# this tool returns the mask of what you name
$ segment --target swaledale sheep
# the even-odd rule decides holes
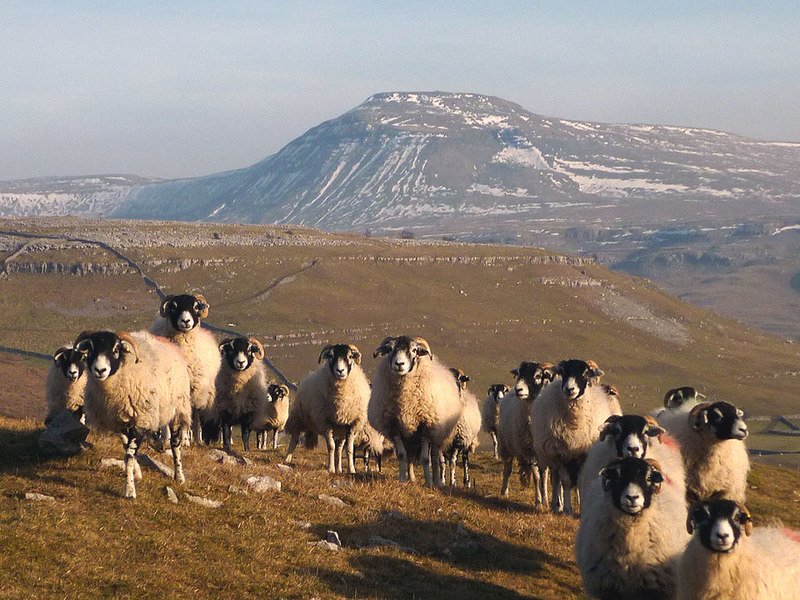
[[[75,349],[86,353],[90,377],[86,383],[85,410],[88,424],[99,431],[120,434],[125,452],[126,481],[123,494],[125,498],[136,498],[134,478],[138,466],[137,453],[144,436],[157,436],[164,427],[169,428],[174,467],[174,479],[181,484],[185,481],[181,457],[182,433],[191,425],[190,380],[186,361],[179,348],[167,340],[142,331],[130,333],[124,332],[99,331],[82,333],[76,340]]]
[[[257,433],[257,448],[261,450],[267,450],[267,432],[272,431],[272,448],[277,450],[278,434],[283,431],[285,425],[288,418],[289,410],[289,390],[287,386],[276,384],[269,384],[267,388],[268,401],[264,412],[263,419],[258,423],[254,427]]]
[[[665,479],[665,484],[662,493],[679,493],[685,496],[685,475],[683,461],[679,446],[676,440],[668,435],[652,416],[626,415],[611,415],[606,421],[601,431],[599,440],[592,445],[579,475],[578,484],[582,495],[591,482],[598,477],[602,468],[614,459],[629,457],[654,459],[661,467],[661,472]]]
[[[481,410],[482,420],[482,429],[488,433],[492,440],[493,448],[493,455],[495,459],[499,459],[498,448],[497,430],[499,415],[499,405],[501,400],[509,391],[509,387],[504,384],[493,384],[488,388],[487,395],[483,402]]]
[[[462,414],[457,423],[452,438],[442,449],[442,457],[440,470],[443,476],[445,465],[449,470],[449,485],[454,486],[456,477],[456,467],[458,456],[461,455],[463,472],[463,483],[465,487],[470,487],[469,462],[470,454],[475,451],[479,443],[478,436],[481,426],[481,413],[477,398],[466,387],[469,377],[459,369],[450,369],[453,374],[461,392],[463,407]],[[442,486],[445,481],[441,481]]]
[[[497,430],[498,436],[498,452],[504,466],[501,493],[504,497],[509,495],[509,481],[513,468],[514,459],[518,461],[521,487],[529,487],[533,475],[536,494],[536,505],[540,507],[543,501],[542,495],[543,487],[540,483],[530,423],[532,405],[546,383],[553,379],[550,363],[523,362],[510,372],[517,378],[514,387],[500,402],[499,418]]]
[[[386,337],[375,351],[374,357],[381,356],[375,374],[369,405],[369,423],[382,434],[394,442],[397,455],[400,481],[406,481],[409,476],[409,456],[406,445],[419,445],[419,456],[424,472],[426,485],[431,486],[441,481],[439,457],[441,451],[451,440],[463,410],[463,402],[459,387],[450,371],[435,358],[427,341],[419,337]]]
[[[651,415],[658,418],[663,411],[689,411],[706,397],[697,391],[694,387],[688,386],[684,386],[678,388],[670,389],[665,395],[663,402],[663,408],[659,408],[651,412]]]
[[[689,532],[694,534],[679,562],[677,574],[679,600],[800,600],[800,532],[773,527],[753,528],[750,514],[744,505],[726,499],[702,501],[691,509],[686,525]]]
[[[193,410],[192,425],[192,432],[195,442],[201,439],[200,430],[201,422],[212,409],[215,397],[216,378],[221,366],[221,358],[217,340],[211,332],[202,328],[201,323],[209,314],[209,305],[201,294],[168,295],[162,302],[159,311],[160,316],[154,322],[150,330],[152,334],[167,338],[179,346],[187,361],[191,382],[191,401]]]
[[[355,473],[354,454],[355,437],[367,419],[367,406],[370,396],[370,385],[361,367],[361,354],[356,346],[349,344],[337,344],[324,347],[317,361],[322,365],[302,380],[296,394],[296,399],[290,411],[285,430],[291,437],[285,462],[290,464],[301,433],[305,433],[306,447],[315,447],[318,434],[324,436],[328,451],[328,469],[330,473],[342,472],[342,447],[347,446],[348,473]]]
[[[599,477],[593,480],[583,496],[580,523],[575,544],[575,553],[586,593],[591,597],[603,600],[666,600],[674,598],[676,584],[675,575],[678,560],[689,538],[683,526],[687,513],[682,494],[665,495],[661,493],[664,477],[657,462],[650,459],[628,457],[613,461],[601,470]]]
[[[601,428],[606,419],[613,414],[621,414],[617,396],[605,390],[598,382],[603,373],[596,364],[575,359],[562,361],[552,369],[553,374],[560,377],[560,381],[554,381],[544,389],[531,408],[531,429],[536,457],[541,469],[549,468],[553,483],[551,508],[554,513],[572,514],[571,489],[576,486],[578,473],[592,444],[599,438]]]
[[[86,365],[86,355],[71,346],[66,346],[58,349],[53,356],[53,361],[48,372],[45,385],[45,392],[48,409],[48,417],[53,414],[56,410],[64,408],[72,412],[78,420],[84,421],[84,393],[88,377],[84,376],[84,372]]]
[[[382,472],[382,461],[384,454],[392,450],[391,444],[386,438],[370,425],[366,420],[363,425],[356,433],[354,439],[354,453],[357,455],[360,451],[363,456],[364,466],[367,473],[371,473],[370,461],[374,456],[378,472]]]
[[[241,429],[241,434],[244,451],[249,451],[249,438],[252,430],[265,424],[267,409],[271,404],[268,392],[268,383],[266,369],[263,362],[264,354],[263,345],[255,338],[238,337],[226,339],[220,343],[218,351],[223,357],[222,365],[216,379],[216,399],[213,410],[214,416],[222,426],[223,445],[226,451],[231,451],[232,426],[238,424]]]
[[[690,505],[696,501],[711,498],[726,498],[744,503],[747,489],[747,477],[750,467],[749,457],[744,441],[748,434],[742,411],[727,402],[697,404],[689,413],[682,411],[665,411],[659,417],[659,422],[680,444],[686,472],[687,501]]]

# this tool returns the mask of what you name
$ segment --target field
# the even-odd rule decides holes
[[[118,441],[90,436],[95,447],[72,459],[40,461],[35,445],[44,413],[43,386],[48,354],[86,328],[134,329],[150,327],[162,293],[202,292],[212,306],[208,323],[224,332],[254,335],[264,342],[268,359],[290,382],[313,369],[323,344],[350,341],[362,350],[368,375],[375,369],[371,354],[385,335],[422,334],[443,361],[466,371],[479,398],[491,383],[511,380],[508,371],[522,360],[595,359],[619,389],[625,411],[642,412],[657,407],[668,388],[693,384],[710,398],[731,401],[753,415],[796,415],[800,349],[792,344],[672,298],[647,281],[616,273],[592,263],[534,248],[415,242],[326,234],[300,228],[77,220],[68,218],[0,221],[0,408],[0,545],[0,598],[59,597],[203,597],[346,598],[581,598],[571,547],[577,520],[534,512],[531,493],[514,482],[510,500],[498,498],[501,469],[482,445],[474,467],[477,489],[430,490],[397,482],[393,459],[380,476],[331,477],[322,470],[323,454],[300,451],[294,471],[279,468],[280,452],[250,452],[251,466],[216,464],[201,447],[186,452],[187,481],[175,506],[163,492],[170,481],[147,470],[135,503],[121,499],[122,471],[100,468],[100,459],[123,457]],[[751,476],[751,507],[758,524],[779,519],[800,527],[800,473],[775,466],[757,464]],[[282,492],[239,494],[249,475],[269,475],[283,482]],[[795,438],[755,435],[750,448],[798,450]],[[336,552],[312,545],[332,529],[338,532],[344,549]],[[224,502],[217,510],[188,503],[186,493]],[[336,508],[319,499],[320,493],[338,497],[349,506]],[[55,502],[24,500],[26,491],[51,495]],[[792,464],[794,454],[770,461]]]

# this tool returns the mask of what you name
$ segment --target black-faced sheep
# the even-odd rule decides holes
[[[211,332],[201,327],[201,321],[209,315],[209,304],[201,294],[183,294],[166,296],[161,303],[158,317],[150,328],[151,333],[167,338],[179,346],[187,362],[191,380],[191,399],[193,410],[193,418],[192,431],[195,441],[200,440],[200,425],[205,416],[214,406],[216,378],[221,366],[221,357],[216,339]]]
[[[665,411],[659,417],[659,422],[680,444],[686,473],[687,502],[691,504],[699,500],[721,497],[744,503],[747,489],[746,481],[750,466],[749,457],[744,441],[748,434],[742,411],[727,402],[697,404],[690,412],[680,411]]]
[[[267,432],[272,431],[272,448],[277,450],[278,434],[283,431],[289,412],[289,389],[286,385],[278,384],[269,384],[267,388],[268,400],[262,421],[255,426],[257,434],[257,448],[263,450],[267,450]]]
[[[303,379],[298,388],[295,402],[290,410],[285,430],[291,437],[285,462],[290,464],[301,434],[305,433],[306,447],[313,447],[319,434],[325,438],[328,451],[328,469],[330,473],[342,472],[341,461],[343,446],[347,446],[348,473],[355,473],[354,456],[355,436],[367,419],[367,406],[370,395],[370,385],[361,367],[361,353],[353,344],[337,344],[324,347],[317,361],[322,365]]]
[[[800,532],[774,527],[753,528],[750,513],[744,505],[727,499],[716,499],[699,502],[690,510],[686,525],[689,532],[694,534],[680,560],[677,575],[679,600],[800,600]]]
[[[90,377],[86,384],[85,409],[88,424],[99,431],[120,434],[125,451],[126,482],[123,495],[127,498],[136,498],[134,475],[137,469],[137,453],[145,436],[157,436],[164,427],[169,428],[174,467],[174,479],[180,483],[185,481],[181,457],[182,431],[191,425],[190,381],[186,360],[178,347],[166,340],[143,331],[130,333],[124,332],[99,331],[82,333],[76,340],[75,348],[86,354]]]
[[[375,351],[374,357],[381,356],[374,379],[369,405],[369,421],[381,434],[394,441],[397,456],[400,482],[409,478],[409,456],[406,445],[419,445],[419,455],[425,475],[425,484],[431,486],[441,481],[439,457],[441,451],[451,440],[463,410],[463,400],[458,386],[451,372],[434,357],[427,340],[417,337],[386,337]]]
[[[593,480],[583,495],[580,522],[575,544],[576,560],[582,576],[584,589],[590,597],[606,600],[666,600],[674,598],[677,561],[688,540],[683,524],[687,511],[681,494],[665,495],[660,493],[665,479],[657,462],[650,459],[628,457],[614,460],[601,470],[599,477]]]
[[[223,446],[227,451],[231,451],[232,426],[238,424],[241,429],[241,434],[244,451],[249,451],[249,439],[251,431],[264,425],[267,410],[271,403],[268,393],[268,383],[266,369],[263,362],[264,354],[263,345],[255,338],[238,337],[226,339],[219,344],[219,351],[224,359],[216,379],[216,399],[213,410],[215,416],[222,426]]]
[[[601,428],[606,419],[613,414],[621,414],[617,397],[599,385],[599,378],[604,374],[595,363],[574,359],[559,362],[551,371],[561,379],[554,381],[543,390],[531,409],[531,429],[537,460],[541,469],[549,468],[553,482],[551,508],[554,513],[572,514],[571,489],[576,486],[578,473],[592,444],[599,438]]]
[[[450,369],[460,389],[464,406],[462,414],[457,423],[452,439],[442,449],[441,473],[444,474],[445,466],[449,469],[449,485],[454,486],[456,477],[455,473],[458,456],[462,457],[463,477],[464,486],[469,487],[470,483],[469,469],[470,465],[470,456],[475,450],[479,443],[478,436],[481,426],[481,414],[477,398],[467,388],[468,376],[459,369]]]
[[[48,372],[45,385],[45,392],[49,416],[59,409],[66,409],[73,413],[78,420],[84,421],[84,393],[88,377],[83,374],[86,367],[86,355],[69,345],[58,349],[53,356],[53,361]]]
[[[706,397],[693,387],[689,386],[682,386],[682,387],[671,389],[666,392],[663,402],[663,406],[655,410],[651,411],[651,415],[657,418],[665,411],[672,411],[676,412],[683,411],[687,412],[702,401]]]
[[[500,402],[500,412],[498,426],[498,451],[504,466],[501,494],[506,497],[509,492],[509,481],[513,468],[514,459],[518,461],[521,486],[528,487],[533,476],[536,494],[536,504],[540,506],[543,501],[542,495],[543,487],[540,483],[540,475],[538,470],[530,423],[532,405],[545,385],[553,378],[551,363],[523,362],[518,367],[511,370],[516,379],[514,387]]]
[[[499,415],[499,406],[502,399],[509,391],[509,387],[504,384],[492,384],[487,391],[487,397],[484,399],[481,410],[482,422],[482,429],[487,432],[492,440],[493,448],[493,454],[495,459],[499,459],[498,448],[497,430]]]

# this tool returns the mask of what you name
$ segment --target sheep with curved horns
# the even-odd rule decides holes
[[[658,463],[651,459],[628,457],[613,460],[601,470],[598,477],[593,480],[583,496],[580,523],[575,542],[575,555],[587,596],[604,600],[666,600],[674,598],[677,562],[688,540],[683,524],[687,513],[682,493],[669,495],[661,493],[665,478]]]
[[[223,445],[226,451],[231,451],[232,426],[236,424],[240,425],[243,448],[249,452],[249,440],[251,431],[264,423],[270,402],[266,369],[263,362],[264,354],[263,346],[257,339],[240,336],[223,340],[219,345],[219,351],[224,359],[216,379],[216,399],[213,410],[216,418],[222,426]]]
[[[469,476],[470,460],[470,454],[475,451],[479,443],[478,436],[481,426],[481,414],[477,398],[466,388],[469,378],[461,369],[450,369],[458,385],[464,406],[462,414],[457,423],[451,440],[443,447],[440,463],[440,471],[444,480],[445,467],[449,468],[449,485],[455,486],[457,460],[460,454],[462,459],[463,477],[463,485],[468,487],[472,484]],[[443,480],[439,483],[444,484]]]
[[[376,370],[369,405],[369,421],[381,434],[394,441],[397,456],[400,481],[406,481],[410,477],[408,445],[413,446],[419,445],[419,457],[425,476],[426,485],[431,486],[441,481],[439,457],[442,448],[448,445],[454,434],[456,426],[462,414],[464,405],[458,384],[450,371],[435,358],[427,341],[420,337],[399,336],[385,338],[375,351],[374,357],[381,357]]]
[[[701,502],[693,506],[686,522],[687,531],[693,535],[680,560],[677,571],[678,591],[678,600],[800,600],[800,532],[776,527],[763,527],[753,528],[751,515],[744,505],[728,499],[716,499]]]
[[[560,381],[554,381],[544,389],[531,408],[531,428],[535,452],[541,469],[549,468],[553,482],[551,508],[554,513],[572,514],[571,489],[576,486],[578,473],[592,444],[599,438],[601,426],[610,415],[621,413],[617,396],[598,384],[603,372],[594,362],[575,359],[562,361],[552,368],[553,374],[560,377]]]
[[[295,402],[290,411],[285,430],[291,437],[285,461],[290,464],[301,433],[305,433],[305,445],[309,448],[315,447],[318,435],[324,436],[328,451],[328,469],[330,473],[342,472],[342,452],[345,445],[349,473],[355,473],[354,454],[355,437],[366,421],[368,404],[370,396],[370,385],[361,367],[361,354],[357,347],[351,344],[325,345],[317,361],[322,365],[303,379],[298,388]]]
[[[728,402],[700,403],[688,413],[684,411],[666,411],[659,416],[659,423],[679,442],[686,472],[687,503],[691,503],[710,498],[722,497],[744,503],[746,497],[747,477],[750,467],[749,456],[744,441],[748,435],[748,429],[743,419],[743,412]]]
[[[103,432],[120,434],[125,452],[126,482],[123,495],[127,498],[136,498],[134,476],[138,469],[137,454],[142,441],[148,436],[157,436],[164,427],[169,428],[174,467],[174,479],[180,483],[185,482],[180,449],[183,430],[191,425],[190,380],[186,361],[179,348],[167,340],[142,331],[130,333],[124,332],[99,331],[82,333],[75,341],[76,350],[86,353],[89,376],[86,387],[85,408],[87,421],[91,427]]]
[[[286,385],[280,384],[269,384],[267,388],[268,402],[262,419],[255,427],[257,434],[257,448],[261,450],[267,450],[267,432],[272,431],[272,448],[277,449],[278,434],[283,431],[287,420],[289,412],[289,389]]]
[[[201,327],[202,320],[208,317],[210,306],[201,294],[183,294],[166,296],[160,304],[159,315],[149,331],[153,334],[165,337],[178,345],[187,361],[191,382],[191,401],[193,410],[192,433],[196,442],[201,439],[200,431],[201,421],[212,411],[216,389],[216,378],[221,366],[221,357],[217,340],[211,332]]]
[[[677,387],[666,392],[663,402],[663,407],[653,410],[650,414],[657,418],[665,411],[682,412],[687,412],[705,399],[705,395],[697,391],[694,387],[688,386]]]
[[[48,409],[48,417],[59,409],[66,409],[73,413],[78,420],[85,421],[84,412],[84,393],[88,377],[83,375],[87,364],[85,354],[75,349],[71,344],[57,349],[53,356],[53,361],[46,377],[45,392]]]
[[[482,429],[487,432],[492,440],[493,448],[493,455],[495,459],[499,459],[497,431],[499,416],[499,406],[502,399],[509,391],[509,387],[504,384],[492,384],[487,391],[487,396],[484,400],[481,408],[482,424]]]
[[[579,475],[578,484],[582,495],[593,480],[597,478],[602,468],[614,459],[629,457],[655,459],[661,466],[661,472],[665,480],[663,493],[679,494],[682,499],[685,494],[685,472],[679,445],[675,439],[668,435],[652,416],[626,415],[613,415],[608,417],[601,430],[599,440],[592,445]]]
[[[499,455],[504,465],[501,495],[509,496],[509,481],[513,468],[514,459],[518,461],[521,487],[528,487],[533,476],[537,506],[541,506],[543,502],[542,494],[541,475],[538,470],[530,423],[532,405],[544,387],[553,377],[552,364],[523,361],[518,367],[511,370],[516,379],[514,387],[501,401],[498,428],[498,445]]]

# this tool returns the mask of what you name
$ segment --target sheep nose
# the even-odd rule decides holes
[[[241,360],[235,360],[235,365],[237,368],[241,368],[245,366],[247,361],[239,359]]]
[[[342,376],[346,374],[346,369],[342,368],[337,368],[336,370],[336,374],[340,376]]]
[[[103,377],[109,371],[109,367],[95,367],[94,371],[97,377]]]
[[[630,446],[627,446],[627,450],[630,456],[634,457],[638,457],[641,453],[641,450],[639,446],[632,445],[628,445]]]
[[[730,536],[730,534],[725,532],[718,532],[716,535],[720,542],[725,543]]]
[[[628,501],[631,505],[635,503],[639,498],[640,496],[637,494],[626,494],[626,497]]]
[[[191,319],[185,318],[183,318],[179,320],[180,324],[184,326],[189,326],[191,323]]]
[[[394,362],[395,368],[396,368],[400,369],[405,367],[406,363],[405,361],[401,361],[397,360]]]

